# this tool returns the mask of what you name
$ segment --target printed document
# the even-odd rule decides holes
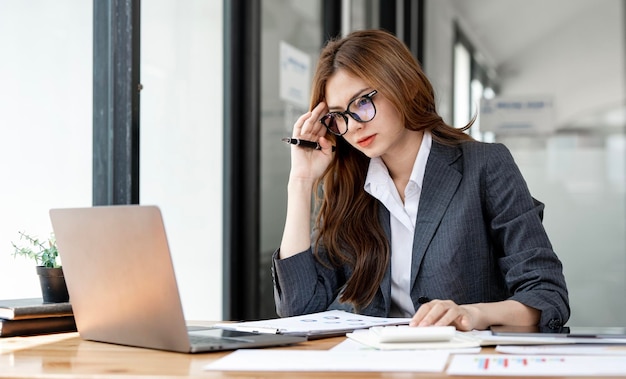
[[[449,356],[448,352],[430,351],[379,351],[375,350],[363,351],[300,350],[245,349],[240,349],[204,366],[204,370],[237,371],[318,371],[381,372],[443,372]]]
[[[265,320],[234,323],[219,323],[214,325],[219,328],[242,331],[248,331],[260,333],[265,333],[299,335],[314,338],[344,335],[349,332],[359,329],[366,329],[375,326],[398,325],[407,325],[411,318],[388,318],[360,315],[348,312],[337,310],[332,310],[306,315]]]
[[[447,375],[506,376],[520,376],[524,377],[535,376],[577,376],[626,375],[626,361],[623,357],[615,356],[551,355],[507,355],[503,354],[491,355],[478,354],[480,355],[454,355],[447,371]]]

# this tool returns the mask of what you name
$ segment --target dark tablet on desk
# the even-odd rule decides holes
[[[492,326],[490,329],[495,336],[534,336],[538,337],[543,336],[560,336],[572,338],[609,338],[626,339],[626,327],[587,327],[567,326],[556,329],[552,329],[535,326]]]

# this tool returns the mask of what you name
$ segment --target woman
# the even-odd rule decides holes
[[[410,52],[400,40],[383,30],[356,31],[343,39],[330,41],[321,53],[313,81],[311,111],[301,116],[294,125],[292,137],[317,142],[322,149],[291,148],[291,168],[288,186],[288,208],[282,242],[272,259],[277,313],[284,317],[327,310],[335,300],[362,314],[385,317],[412,317],[412,326],[452,325],[461,330],[485,329],[492,325],[537,325],[559,328],[569,319],[568,296],[561,263],[553,250],[542,224],[543,205],[533,199],[510,153],[503,145],[477,142],[464,132],[471,124],[460,130],[447,125],[436,112],[433,88]],[[310,232],[311,201],[313,194],[319,197],[313,237]]]

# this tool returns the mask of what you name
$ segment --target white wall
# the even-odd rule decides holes
[[[186,318],[217,320],[222,318],[222,174],[223,136],[222,1],[198,1],[153,0],[142,3],[141,42],[141,79],[144,89],[141,93],[141,140],[140,203],[159,205],[163,212]],[[48,210],[54,207],[88,206],[92,205],[92,52],[93,18],[91,1],[61,0],[1,0],[0,5],[0,44],[3,52],[0,61],[0,174],[2,186],[0,200],[0,299],[41,296],[33,262],[12,258],[11,241],[18,241],[18,231],[25,230],[45,239],[51,231]]]
[[[1,0],[0,5],[0,46],[1,52],[0,66],[0,299],[31,297],[40,297],[41,293],[33,262],[21,258],[13,259],[11,241],[19,242],[18,230],[46,239],[52,231],[47,210],[56,207],[87,206],[91,205],[92,168],[92,1]]]

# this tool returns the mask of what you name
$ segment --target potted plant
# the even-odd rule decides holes
[[[42,241],[24,232],[19,232],[21,240],[25,241],[28,246],[19,246],[12,242],[14,249],[14,257],[18,256],[23,256],[34,260],[37,264],[36,271],[39,276],[43,300],[46,303],[69,302],[69,297],[61,265],[59,260],[56,242],[53,234],[47,241]]]

